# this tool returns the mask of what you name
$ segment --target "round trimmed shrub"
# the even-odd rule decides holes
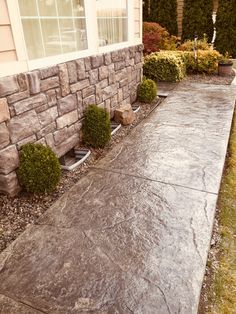
[[[48,193],[52,191],[56,187],[59,182],[61,173],[61,169],[59,161],[55,154],[50,147],[40,144],[28,143],[22,147],[20,155],[20,163],[18,171],[19,180],[22,186],[29,192],[40,194],[43,193]]]
[[[153,101],[157,94],[157,86],[155,82],[153,80],[149,79],[144,79],[139,86],[138,93],[138,97],[139,101],[146,103],[150,103]]]
[[[83,139],[84,143],[91,146],[95,148],[101,148],[105,146],[109,141],[111,137],[111,124],[109,116],[106,110],[100,108],[95,105],[90,105],[86,111],[85,113],[82,130],[83,132]]]
[[[152,79],[156,81],[163,81],[176,82],[180,81],[184,78],[186,73],[186,69],[181,52],[161,51],[162,52],[153,53],[145,57],[143,69],[144,71],[144,75],[148,78]]]

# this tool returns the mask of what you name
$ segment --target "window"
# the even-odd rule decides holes
[[[87,49],[87,38],[84,0],[19,0],[19,5],[26,45],[29,59],[34,59],[57,55]]]
[[[127,0],[112,1],[114,0],[97,0],[97,20],[98,26],[99,46],[104,46],[116,43],[124,42],[128,40],[128,28],[127,5]]]

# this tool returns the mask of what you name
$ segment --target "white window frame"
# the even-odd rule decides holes
[[[61,63],[89,56],[112,51],[123,48],[142,43],[142,38],[135,38],[134,33],[134,0],[127,0],[128,40],[124,42],[105,46],[99,47],[97,20],[96,11],[96,0],[84,0],[86,18],[87,38],[88,49],[78,51],[59,55],[30,60],[28,59],[23,30],[18,0],[7,0],[7,4],[11,23],[13,36],[18,60],[17,62],[18,66],[14,69],[11,70],[16,73],[33,70],[40,68],[51,66]],[[140,21],[142,21],[142,0],[140,0]],[[13,62],[9,63],[4,63],[5,67],[11,66],[12,69]],[[95,10],[90,10],[92,6]],[[140,28],[140,35],[142,31]]]

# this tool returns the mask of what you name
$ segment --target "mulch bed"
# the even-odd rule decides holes
[[[55,191],[49,195],[32,195],[23,191],[18,196],[11,198],[6,195],[0,195],[0,251],[4,250],[4,249],[22,233],[29,224],[35,224],[40,216],[60,197],[74,185],[82,176],[86,174],[91,166],[92,166],[118,143],[122,141],[130,132],[135,127],[154,110],[161,100],[159,99],[150,104],[141,104],[141,108],[136,114],[136,118],[133,124],[125,127],[124,126],[115,133],[107,146],[103,149],[91,149],[91,155],[84,163],[72,172],[63,171],[61,179],[59,184]]]

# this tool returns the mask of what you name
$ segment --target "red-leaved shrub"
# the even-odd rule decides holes
[[[177,46],[178,38],[174,36],[171,36],[167,30],[163,27],[157,23],[151,22],[144,22],[143,25],[143,38],[144,50],[144,54],[148,54],[154,52],[156,52],[162,50],[176,50]]]

